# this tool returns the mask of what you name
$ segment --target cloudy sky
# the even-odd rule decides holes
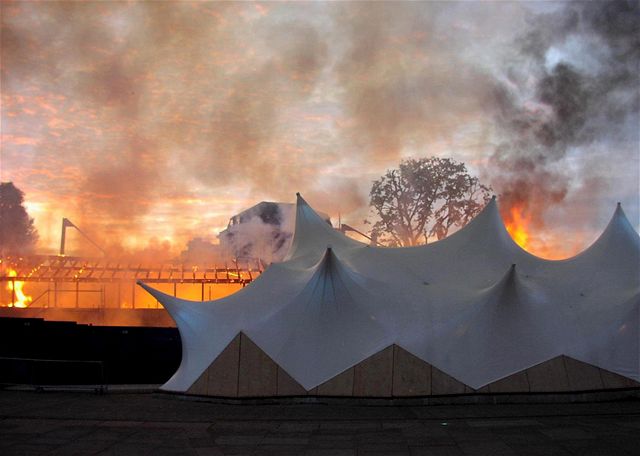
[[[294,202],[297,190],[316,208],[359,228],[366,216],[371,182],[406,157],[442,156],[462,161],[499,195],[503,207],[520,206],[531,220],[533,253],[568,255],[586,247],[602,231],[619,200],[637,230],[639,216],[639,2],[316,2],[312,3],[188,2],[2,2],[1,84],[2,106],[0,180],[13,182],[26,193],[27,206],[40,233],[40,251],[56,250],[62,216],[69,218],[104,244],[132,249],[179,251],[195,236],[213,239],[233,214],[262,200]]]

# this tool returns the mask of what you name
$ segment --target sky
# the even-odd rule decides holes
[[[11,181],[25,193],[26,205],[40,234],[39,251],[52,254],[59,246],[61,218],[66,216],[103,246],[122,251],[146,252],[152,256],[176,254],[195,236],[214,241],[231,216],[263,200],[293,202],[297,191],[315,208],[365,231],[371,183],[403,159],[436,156],[460,160],[497,194],[505,217],[516,207],[529,221],[532,254],[565,258],[586,248],[603,231],[619,200],[637,231],[640,217],[639,60],[639,2],[259,2],[1,2],[1,120],[0,181]]]

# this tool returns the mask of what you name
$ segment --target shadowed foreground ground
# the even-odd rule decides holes
[[[630,400],[611,402],[566,404],[444,405],[420,406],[369,406],[355,402],[328,404],[253,405],[249,404],[233,405],[185,400],[162,394],[108,394],[0,391],[0,455],[6,455],[197,455],[201,456],[232,455],[443,455],[633,455],[640,449],[640,401]]]

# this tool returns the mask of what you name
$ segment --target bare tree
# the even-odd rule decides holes
[[[23,205],[24,199],[24,194],[11,182],[4,182],[0,184],[0,255],[4,255],[10,253],[29,253],[34,249],[38,238],[38,234],[33,222]]]
[[[384,176],[374,182],[370,194],[370,206],[377,220],[371,231],[372,237],[385,244],[399,246],[410,246],[427,243],[430,237],[441,239],[446,237],[451,227],[464,225],[480,211],[489,200],[491,189],[479,183],[478,178],[470,175],[467,170],[465,164],[446,158],[429,157],[416,160],[412,159],[402,161],[398,169],[388,170]]]

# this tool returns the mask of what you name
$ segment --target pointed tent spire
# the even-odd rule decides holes
[[[299,193],[295,193],[297,197],[295,231],[291,247],[284,261],[305,257],[310,258],[317,258],[319,254],[325,250],[328,245],[332,245],[338,250],[351,247],[363,247],[366,245],[347,237],[337,231],[313,210]]]
[[[358,274],[343,263],[330,246],[314,266],[314,271],[302,291],[272,316],[245,332],[256,343],[291,376],[308,390],[326,381],[391,344],[393,340],[375,316],[375,309],[385,305],[377,294],[362,286],[364,279],[358,278]]]
[[[322,312],[329,309],[337,310],[341,304],[349,305],[353,300],[348,287],[345,286],[344,279],[345,272],[341,263],[336,257],[329,245],[320,260],[315,267],[315,271],[309,281],[305,290],[310,290],[311,292],[306,303],[308,311],[318,311]]]
[[[516,281],[516,264],[512,263],[502,277],[495,283],[488,288],[488,290],[498,290],[514,286]]]
[[[605,259],[614,261],[623,267],[626,265],[628,268],[637,270],[640,263],[640,237],[631,224],[625,214],[620,203],[617,203],[616,208],[609,222],[603,232],[594,243],[581,253],[573,257],[580,261],[587,261],[597,267],[597,263]]]
[[[498,208],[497,198],[493,196],[483,209],[466,225],[459,230],[442,240],[428,245],[425,247],[450,251],[453,249],[470,256],[478,253],[483,255],[494,254],[502,255],[506,254],[510,257],[515,258],[524,251],[514,242],[506,229]]]
[[[495,305],[506,305],[510,306],[517,305],[523,298],[526,299],[520,277],[514,262],[499,280],[488,288],[485,293],[487,303]]]
[[[640,235],[635,230],[631,224],[624,211],[620,202],[616,203],[616,209],[603,233],[603,237],[606,233],[610,236],[616,236],[620,238],[625,238],[636,244],[640,243]]]
[[[554,337],[556,326],[553,313],[539,307],[540,299],[518,273],[516,265],[512,264],[494,284],[470,297],[466,305],[467,309],[458,315],[448,323],[446,329],[438,334],[437,339],[430,341],[434,347],[426,360],[443,371],[464,383],[476,389],[499,379],[546,360],[553,349],[555,342]]]
[[[315,273],[310,282],[313,283],[313,292],[310,298],[309,302],[323,307],[330,306],[335,307],[339,305],[340,301],[348,302],[352,299],[349,295],[348,289],[343,289],[339,276],[339,272],[336,267],[338,266],[336,258],[332,252],[332,248],[329,246],[318,265]]]
[[[419,283],[460,283],[458,277],[465,277],[462,286],[476,289],[483,287],[498,274],[502,273],[504,266],[515,262],[525,264],[536,259],[515,244],[508,233],[501,218],[497,204],[497,200],[494,196],[477,215],[465,226],[442,240],[421,246],[405,248],[385,248],[371,249],[374,253],[363,252],[364,256],[380,256],[389,262],[393,261],[397,263],[390,272],[385,271],[386,276],[398,277],[395,281],[404,281],[407,274],[418,278]],[[364,268],[369,269],[366,262]]]
[[[466,225],[449,237],[452,238],[457,235],[479,235],[485,237],[495,236],[498,235],[500,239],[504,241],[510,238],[500,214],[496,196],[494,195],[481,211]]]

